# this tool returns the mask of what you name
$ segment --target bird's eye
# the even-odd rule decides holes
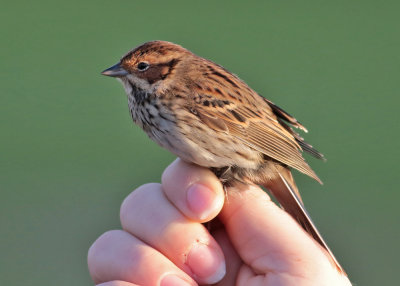
[[[137,66],[138,70],[140,71],[144,71],[148,69],[149,68],[149,64],[145,62],[140,62]]]

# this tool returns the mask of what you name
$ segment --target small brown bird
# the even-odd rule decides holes
[[[103,75],[115,77],[121,81],[127,94],[130,113],[134,122],[144,130],[150,138],[185,161],[209,168],[218,176],[223,184],[230,185],[238,182],[262,185],[272,192],[281,205],[330,255],[332,262],[341,273],[345,273],[324,241],[306,211],[291,173],[290,168],[296,169],[322,183],[302,157],[302,150],[320,159],[325,158],[293,130],[291,126],[308,132],[297,120],[269,100],[262,97],[236,76],[217,64],[196,55],[176,44],[162,41],[152,41],[139,46],[128,53],[115,65],[102,72]]]

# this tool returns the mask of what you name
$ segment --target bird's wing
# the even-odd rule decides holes
[[[280,121],[267,101],[254,92],[244,97],[239,101],[238,99],[225,97],[222,93],[209,92],[205,94],[198,93],[199,97],[195,108],[198,115],[204,123],[215,130],[226,132],[239,139],[245,144],[255,149],[269,157],[296,169],[321,182],[314,172],[304,160],[301,153],[302,149],[295,137]],[[303,129],[306,129],[293,118],[281,109],[279,109],[287,121],[292,124]]]
[[[280,124],[290,133],[291,133],[299,145],[301,146],[302,150],[310,154],[318,159],[326,160],[323,154],[321,153],[308,143],[296,132],[285,122],[287,122],[292,126],[300,129],[304,131],[304,132],[308,132],[306,128],[301,124],[292,116],[275,104],[267,99],[263,98],[266,103],[270,106],[273,112],[277,117]]]

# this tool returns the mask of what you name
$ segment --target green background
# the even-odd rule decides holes
[[[399,155],[399,74],[400,70],[399,1],[196,1],[48,1],[5,1],[0,11],[1,46],[0,119],[0,285],[91,285],[86,263],[87,251],[92,242],[106,230],[119,228],[119,205],[128,193],[143,183],[160,180],[160,174],[174,157],[151,141],[131,121],[123,88],[117,81],[101,76],[99,72],[115,63],[122,54],[145,41],[159,39],[178,43],[198,54],[220,64],[237,74],[252,87],[298,118],[310,131],[305,138],[328,157],[326,163],[306,157],[324,182],[323,187],[297,172],[296,177],[306,205],[329,244],[356,285],[396,285],[399,250],[399,193],[396,189],[399,168],[397,162]]]

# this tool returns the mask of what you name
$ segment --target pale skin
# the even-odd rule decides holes
[[[159,285],[163,286],[198,285],[244,286],[323,285],[351,285],[347,277],[340,275],[330,261],[326,252],[286,213],[273,203],[265,192],[256,186],[244,186],[228,188],[226,193],[214,174],[207,169],[186,163],[178,159],[164,171],[161,184],[147,184],[138,188],[125,199],[121,207],[120,215],[122,230],[112,230],[105,233],[96,240],[89,250],[88,259],[90,273],[96,285],[107,286]]]

